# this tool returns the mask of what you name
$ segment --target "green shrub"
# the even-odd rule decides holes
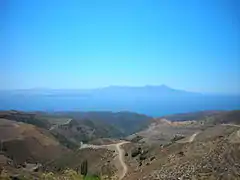
[[[85,175],[84,180],[99,180],[101,179],[97,176],[93,175],[94,176],[86,176]]]
[[[137,148],[139,149],[134,149],[131,154],[132,157],[135,157],[139,155],[140,153],[141,155],[141,149]]]

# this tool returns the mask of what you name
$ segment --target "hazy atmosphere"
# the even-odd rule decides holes
[[[240,180],[240,17],[240,0],[34,0],[0,0],[0,170],[0,180],[7,180],[188,180]]]
[[[40,88],[63,89],[75,89],[98,88],[113,85],[124,86],[167,85],[173,88],[190,91],[229,94],[240,94],[240,13],[239,9],[240,5],[238,0],[199,0],[193,1],[189,0],[183,1],[144,1],[140,0],[104,1],[64,1],[48,0],[36,1],[24,0],[22,1],[1,1],[0,8],[0,68],[1,74],[0,79],[1,89],[19,89]]]

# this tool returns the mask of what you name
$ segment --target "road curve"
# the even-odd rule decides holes
[[[125,176],[128,170],[128,168],[124,161],[124,150],[120,147],[124,144],[128,143],[130,142],[124,141],[114,144],[104,145],[98,145],[84,144],[79,148],[82,149],[89,148],[94,149],[98,149],[103,148],[108,149],[110,150],[115,149],[117,153],[119,164],[120,164],[122,168],[117,170],[119,171],[119,180],[122,180]]]
[[[51,131],[57,128],[61,125],[65,125],[69,124],[72,120],[73,119],[68,119],[67,121],[61,124],[58,124],[51,126],[49,130]]]
[[[188,142],[193,142],[196,136],[197,136],[199,132],[194,133],[191,137],[190,137]]]
[[[239,127],[240,129],[240,125],[232,124],[223,124],[221,125],[226,126]],[[237,135],[240,139],[240,130],[237,131]]]
[[[199,133],[200,132],[197,132],[195,133],[189,137],[187,138],[182,139],[176,142],[179,143],[189,143],[193,142],[196,137]]]
[[[126,143],[127,142],[124,142],[116,144],[116,148],[118,152],[118,155],[119,161],[122,167],[123,168],[121,173],[119,177],[119,180],[122,180],[126,174],[128,169],[127,166],[124,161],[124,151],[120,146]]]

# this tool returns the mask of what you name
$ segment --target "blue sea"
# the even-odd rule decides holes
[[[56,96],[34,95],[27,96],[23,95],[14,95],[8,96],[0,95],[0,110],[10,110],[10,109],[26,111],[112,111],[116,112],[121,111],[130,111],[139,113],[144,114],[155,117],[171,114],[188,112],[208,110],[231,110],[240,109],[240,96],[211,96],[213,95],[195,97],[173,98],[153,98],[149,99],[143,98],[100,98],[84,96]]]

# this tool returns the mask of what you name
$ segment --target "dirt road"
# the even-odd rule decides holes
[[[189,142],[193,142],[195,138],[198,134],[200,132],[196,132],[198,133],[194,133],[189,139]]]
[[[224,126],[228,126],[239,127],[240,129],[240,125],[232,124],[221,124]],[[240,130],[237,131],[237,135],[240,139]]]
[[[127,142],[124,142],[116,144],[116,148],[118,152],[118,155],[119,161],[122,167],[123,168],[121,173],[120,174],[119,178],[120,180],[123,179],[126,174],[128,169],[127,166],[124,161],[124,151],[120,146],[126,143]]]
[[[239,127],[240,129],[240,125],[232,124],[221,124],[224,126],[228,126]]]
[[[52,128],[51,126],[49,130],[51,131],[57,128],[61,125],[65,125],[69,124],[72,120],[73,119],[68,119],[67,121],[62,123],[63,124],[58,124],[52,126]]]
[[[198,132],[194,133],[194,134],[187,138],[182,139],[176,142],[179,143],[189,143],[193,142],[195,138],[199,133],[200,132]]]
[[[111,150],[115,150],[117,154],[117,163],[119,163],[120,164],[116,166],[122,168],[118,168],[118,174],[119,180],[122,180],[126,174],[128,170],[128,168],[124,161],[124,150],[120,147],[124,144],[128,143],[130,142],[124,141],[114,144],[104,145],[98,145],[84,144],[79,148],[81,149],[90,148],[94,149],[98,149],[103,148]]]

